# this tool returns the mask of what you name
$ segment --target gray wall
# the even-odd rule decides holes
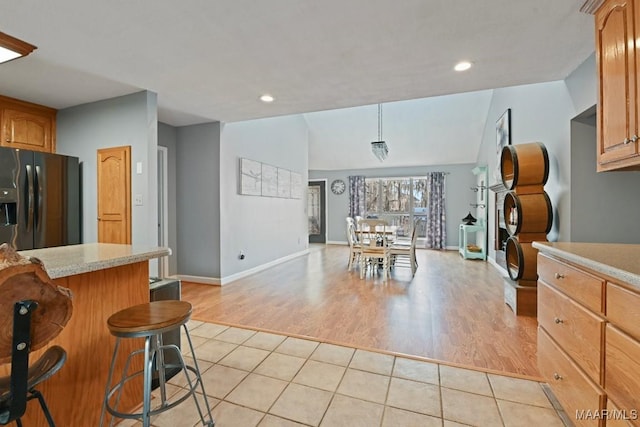
[[[178,146],[176,152],[176,204],[177,262],[179,274],[206,277],[221,277],[220,250],[220,123],[216,122],[177,128],[176,140]]]
[[[511,143],[514,145],[538,141],[544,143],[548,151],[550,167],[549,177],[545,189],[551,199],[554,215],[552,229],[548,236],[549,240],[567,240],[569,231],[570,205],[569,193],[570,189],[570,141],[569,122],[575,113],[569,94],[563,81],[496,89],[489,111],[481,148],[479,163],[486,162],[489,166],[489,180],[491,184],[500,182],[499,177],[495,176],[497,160],[496,135],[495,123],[507,108],[511,108]],[[495,217],[494,213],[495,203],[495,193],[491,193],[489,199],[489,223],[490,227],[489,240],[493,241]],[[492,246],[490,246],[489,256],[496,257]]]
[[[636,214],[640,211],[640,198],[637,197],[640,186],[640,171],[610,172],[596,173],[596,128],[594,111],[586,120],[582,118],[571,121],[571,240],[581,242],[595,242],[640,243],[640,228]]]
[[[598,80],[597,80],[595,52],[565,79],[565,83],[569,92],[575,111],[580,113],[595,105],[597,98]]]
[[[131,179],[132,198],[139,193],[143,198],[143,206],[135,206],[132,199],[132,244],[157,246],[157,185],[156,181],[157,171],[157,97],[155,93],[144,91],[129,95],[59,110],[57,116],[57,153],[76,156],[82,161],[83,193],[83,243],[97,242],[97,149],[121,146],[131,146]],[[143,174],[135,174],[137,161],[142,163]]]
[[[303,186],[307,181],[308,157],[308,129],[301,115],[279,117],[224,124],[221,131],[220,192],[221,250],[222,277],[227,278],[244,271],[305,251],[308,247],[307,220],[305,211],[306,205],[306,190],[301,199],[291,199],[240,195],[238,191],[239,173],[239,158],[246,158],[290,170],[302,174]],[[238,258],[241,249],[246,256],[244,260]]]
[[[368,177],[379,177],[422,176],[431,171],[441,171],[450,173],[446,176],[446,200],[445,204],[447,219],[447,225],[446,230],[447,234],[446,243],[448,247],[458,247],[458,229],[462,219],[470,210],[477,218],[475,210],[469,205],[476,202],[476,194],[470,190],[476,185],[476,179],[471,170],[476,166],[471,164],[463,165],[430,166],[418,167],[368,169],[335,171],[309,171],[309,179],[327,179],[327,241],[332,242],[346,242],[346,226],[345,219],[349,211],[349,190],[339,195],[333,194],[329,189],[330,183],[335,179],[342,179],[348,185],[348,177],[352,175],[362,175]]]
[[[168,224],[168,245],[172,250],[172,254],[169,258],[169,275],[178,274],[178,258],[177,256],[179,249],[177,245],[177,210],[176,195],[177,175],[176,171],[177,145],[177,129],[169,125],[160,122],[158,125],[158,145],[167,148],[168,154],[168,169],[167,173],[168,183],[168,216],[167,220]]]
[[[511,141],[513,145],[538,141],[544,143],[548,151],[550,166],[549,178],[545,187],[553,207],[553,227],[547,238],[551,241],[570,239],[571,200],[570,195],[571,188],[570,135],[570,121],[576,114],[573,99],[564,81],[553,82],[496,89],[489,111],[478,159],[478,164],[489,164],[489,182],[493,184],[501,181],[496,175],[497,154],[495,122],[507,108],[511,108]],[[489,257],[495,259],[495,252],[492,243],[495,233],[495,193],[490,192],[489,201]],[[584,91],[589,92],[590,88],[585,86]]]

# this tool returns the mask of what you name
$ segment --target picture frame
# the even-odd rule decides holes
[[[496,122],[496,137],[497,161],[495,171],[495,177],[498,182],[502,182],[501,169],[501,154],[504,147],[511,144],[511,109],[509,108],[502,114]]]
[[[243,195],[247,195],[260,196],[261,194],[262,182],[261,163],[259,162],[244,158],[240,158],[240,178],[239,193]]]

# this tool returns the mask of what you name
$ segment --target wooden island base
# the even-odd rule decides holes
[[[65,364],[59,372],[41,384],[38,388],[43,394],[56,424],[62,426],[95,426],[99,424],[102,403],[111,359],[116,340],[109,332],[106,324],[108,317],[117,311],[133,305],[149,302],[149,273],[148,260],[126,265],[54,279],[55,284],[68,288],[72,291],[73,314],[66,327],[49,345],[60,344],[66,351],[68,356]],[[124,389],[121,408],[133,409],[142,401],[142,382],[132,381],[132,386]],[[25,426],[48,426],[37,401],[31,400],[22,421]],[[136,347],[143,346],[143,339],[122,340],[116,372],[122,372],[126,356]],[[34,362],[45,349],[30,354],[30,362]],[[3,375],[8,375],[8,365],[0,367]],[[142,362],[132,368],[141,370]]]

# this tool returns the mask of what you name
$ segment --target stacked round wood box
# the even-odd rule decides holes
[[[505,283],[505,301],[519,314],[535,314],[536,310],[537,258],[537,249],[532,247],[532,241],[547,241],[547,234],[551,230],[553,214],[550,200],[544,189],[549,173],[549,161],[546,148],[541,142],[504,146],[501,155],[501,175],[503,183],[508,191],[504,200],[503,211],[508,237],[505,249],[507,270],[512,283]],[[514,298],[527,299],[519,304]],[[518,304],[522,310],[517,309]]]

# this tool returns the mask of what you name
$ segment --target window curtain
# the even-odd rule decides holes
[[[445,172],[431,172],[427,174],[427,186],[429,194],[428,205],[428,215],[426,227],[426,247],[436,249],[446,249],[446,226],[445,203]]]
[[[364,216],[365,208],[365,176],[349,176],[349,216],[353,218],[356,216]]]

